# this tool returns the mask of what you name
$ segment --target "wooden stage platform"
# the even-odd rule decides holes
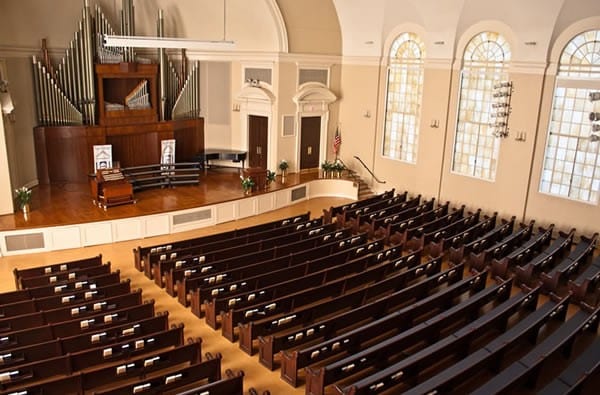
[[[92,203],[90,187],[87,183],[42,185],[34,188],[30,205],[31,211],[27,218],[19,211],[13,214],[0,216],[0,231],[9,231],[23,229],[61,226],[100,221],[115,220],[150,215],[211,205],[240,199],[245,197],[240,180],[239,170],[232,168],[215,168],[202,175],[198,186],[179,186],[175,188],[153,189],[135,192],[137,203],[111,207],[105,211]],[[283,183],[279,174],[267,191],[252,192],[251,196],[295,186],[318,178],[318,171],[288,174]]]

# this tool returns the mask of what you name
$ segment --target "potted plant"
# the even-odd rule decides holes
[[[332,163],[328,162],[329,161],[325,161],[321,164],[321,168],[323,173],[323,178],[327,178],[330,173],[331,175],[332,167]]]
[[[245,194],[249,194],[255,184],[253,179],[250,177],[248,177],[244,178],[240,176],[241,180],[241,184]]]
[[[280,171],[282,172],[282,176],[285,176],[286,174],[286,172],[289,167],[289,166],[288,162],[284,159],[285,160],[281,160],[278,166]]]
[[[345,167],[343,163],[339,161],[337,161],[332,164],[333,171],[335,172],[337,178],[341,178],[341,175],[342,173],[345,169]]]
[[[28,188],[24,186],[15,190],[16,196],[16,200],[20,210],[22,210],[25,215],[29,212],[29,203],[31,199],[31,197],[32,191]]]
[[[268,170],[266,172],[266,183],[265,187],[268,188],[273,181],[275,181],[276,175],[276,173],[272,171]]]

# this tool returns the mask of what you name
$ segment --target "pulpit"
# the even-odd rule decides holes
[[[93,201],[97,205],[105,210],[109,207],[123,204],[134,203],[133,191],[132,184],[127,181],[120,169],[102,169],[97,171],[96,175],[90,181],[90,185]]]
[[[263,168],[259,167],[254,167],[250,168],[243,169],[243,177],[245,178],[250,177],[254,182],[254,186],[252,187],[252,191],[260,191],[266,189],[266,174],[267,170]]]

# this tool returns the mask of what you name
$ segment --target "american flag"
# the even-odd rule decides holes
[[[336,155],[338,154],[341,143],[342,142],[340,132],[339,134],[339,129],[336,129],[335,138],[334,136],[333,145],[333,150]]]

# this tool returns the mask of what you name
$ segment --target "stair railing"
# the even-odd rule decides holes
[[[385,184],[387,182],[384,180],[380,180],[369,168],[361,159],[361,158],[355,155],[354,158],[358,160],[358,161],[368,172],[373,178],[375,181],[381,184]]]

